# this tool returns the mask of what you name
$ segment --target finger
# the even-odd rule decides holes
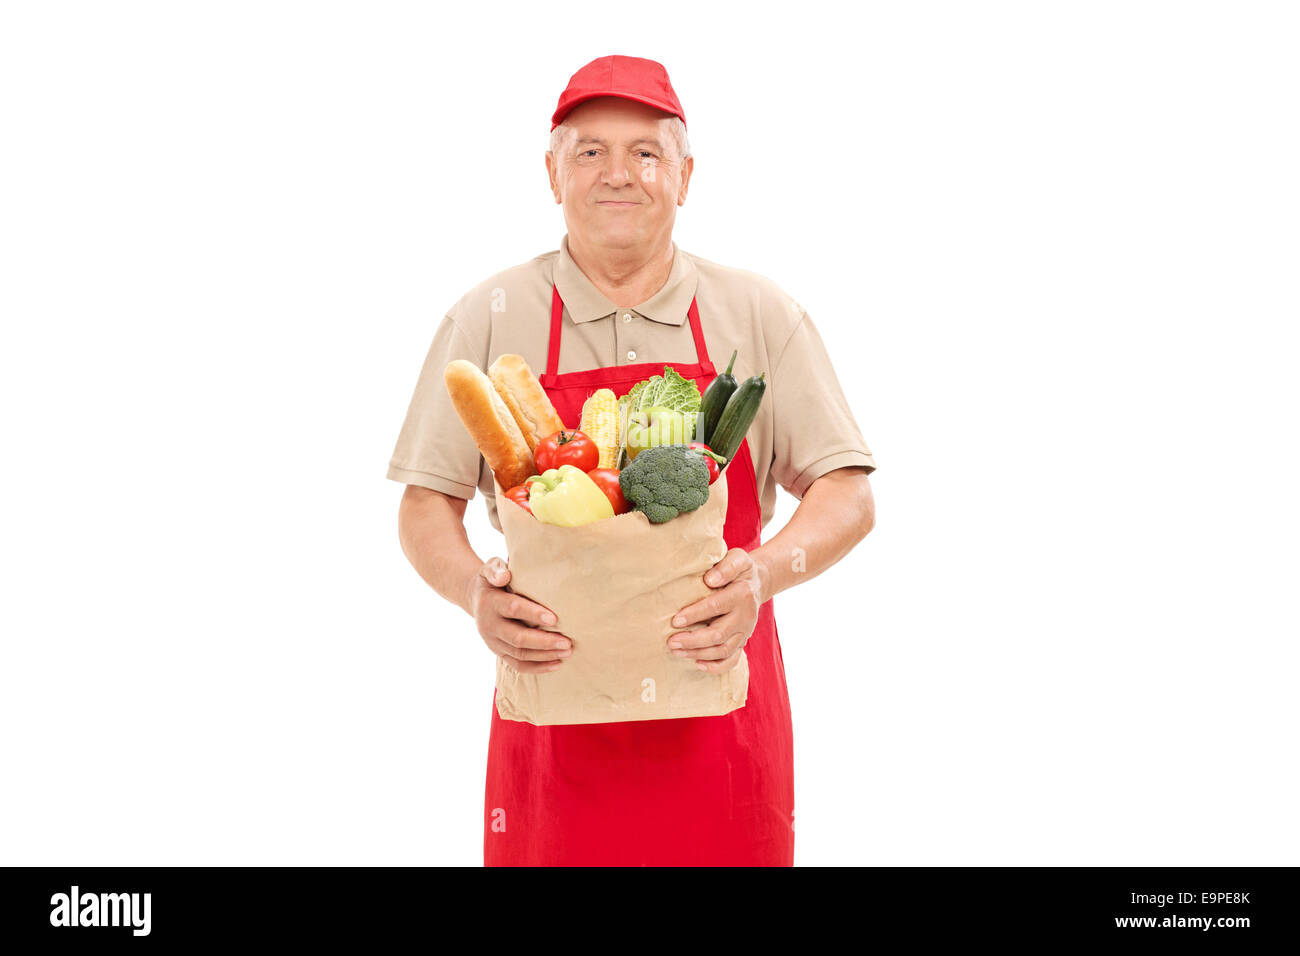
[[[673,634],[668,641],[669,649],[677,656],[684,656],[677,651],[689,651],[718,644],[722,641],[722,632],[718,625],[722,624],[723,618],[716,622],[712,622],[707,626]]]
[[[557,670],[563,663],[562,661],[542,662],[520,661],[505,655],[500,655],[509,667],[522,674],[536,674],[547,673]]]
[[[511,575],[507,563],[499,557],[492,557],[480,568],[480,573],[489,584],[495,587],[505,587],[509,582]]]
[[[733,633],[724,642],[695,650],[682,652],[687,658],[697,661],[714,661],[723,660],[732,656],[740,649],[744,639],[744,635],[737,633]]]
[[[512,647],[536,650],[572,650],[572,640],[563,634],[529,627],[507,618],[499,618],[495,625],[488,628],[488,633]]]
[[[746,584],[738,584],[734,582],[732,586],[714,592],[679,611],[672,621],[672,626],[681,627],[700,622],[711,622],[722,615],[731,613],[746,600]]]
[[[542,605],[520,595],[503,592],[498,596],[495,609],[502,617],[517,620],[536,627],[556,625],[557,621],[555,614]]]
[[[731,605],[730,597],[723,592],[715,592],[681,609],[672,620],[671,624],[675,627],[685,627],[692,624],[711,620],[728,611]]]
[[[704,580],[708,586],[718,588],[725,586],[752,568],[752,559],[747,551],[741,548],[732,548],[715,566],[705,573]]]
[[[508,641],[493,636],[488,643],[491,650],[498,655],[511,661],[526,662],[557,662],[562,661],[571,655],[572,651],[568,649],[534,649],[517,647]]]
[[[712,674],[719,674],[727,672],[736,666],[740,659],[741,655],[739,650],[723,660],[713,661],[697,661],[695,666],[699,669]]]
[[[743,630],[747,633],[753,630],[751,625],[747,627],[745,619],[738,609],[734,608],[708,622],[705,626],[671,635],[668,642],[669,648],[676,656],[690,656],[677,653],[682,650],[690,650],[722,644],[732,635]]]
[[[672,651],[673,656],[693,660],[719,660],[732,655],[744,645],[748,638],[749,634],[732,625],[716,630],[712,627],[707,630],[715,631],[714,640],[710,643],[691,648],[676,649]]]

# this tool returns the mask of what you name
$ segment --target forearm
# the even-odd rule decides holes
[[[469,599],[469,585],[484,563],[471,547],[463,525],[466,501],[409,485],[399,508],[399,535],[403,552],[422,579],[445,599],[473,615]]]
[[[808,489],[791,519],[775,537],[750,553],[759,570],[763,602],[788,588],[811,579],[836,563],[870,532],[874,525],[874,501],[868,478],[863,467],[835,469],[819,478]]]

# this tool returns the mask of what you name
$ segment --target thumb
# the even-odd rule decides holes
[[[747,551],[742,548],[731,548],[721,560],[705,573],[704,580],[708,586],[716,588],[729,583],[736,578],[753,563]]]
[[[511,576],[508,566],[504,560],[498,557],[494,557],[485,562],[480,572],[490,585],[497,587],[504,587],[509,581]]]

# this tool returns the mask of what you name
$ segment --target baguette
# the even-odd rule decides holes
[[[514,488],[535,472],[532,452],[511,413],[486,374],[471,362],[464,360],[454,360],[447,365],[444,374],[445,383],[459,417],[491,469],[502,490]]]
[[[503,354],[494,361],[488,371],[492,383],[510,411],[526,442],[530,452],[535,452],[538,442],[566,428],[546,393],[522,356],[515,354]]]

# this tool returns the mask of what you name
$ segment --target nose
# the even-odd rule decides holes
[[[632,181],[633,177],[628,169],[626,159],[616,150],[609,150],[602,171],[602,182],[612,187],[621,187]]]

